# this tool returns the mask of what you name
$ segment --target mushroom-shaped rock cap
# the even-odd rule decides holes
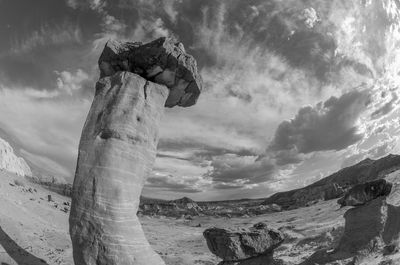
[[[185,107],[191,106],[195,104],[201,92],[203,83],[197,69],[197,64],[193,56],[186,53],[182,43],[178,43],[169,38],[164,37],[145,44],[138,42],[121,42],[113,40],[108,41],[99,59],[100,77],[110,76],[119,71],[128,71],[137,74],[150,81],[167,86],[170,91],[169,95],[165,104],[166,107],[180,106]]]

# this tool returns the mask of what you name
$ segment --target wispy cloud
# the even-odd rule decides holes
[[[74,43],[79,44],[83,43],[82,34],[80,27],[69,22],[64,23],[59,25],[53,25],[46,23],[42,24],[40,28],[25,36],[22,36],[12,42],[12,47],[11,52],[16,54],[27,53],[39,47],[48,47],[54,45],[68,44]]]

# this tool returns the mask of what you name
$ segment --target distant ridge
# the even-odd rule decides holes
[[[196,201],[199,205],[222,204],[235,204],[247,202],[254,205],[258,204],[269,205],[276,204],[280,206],[284,209],[292,209],[307,206],[321,200],[328,200],[338,198],[342,196],[346,190],[357,184],[363,183],[382,178],[389,173],[400,169],[400,155],[389,154],[385,157],[375,160],[367,158],[351,166],[342,169],[324,178],[305,187],[283,192],[278,192],[267,198],[249,199],[247,198],[231,200],[209,201]],[[141,204],[169,202],[178,202],[181,200],[190,202],[194,202],[192,199],[185,197],[173,200],[167,200],[145,197],[141,196]]]
[[[306,206],[314,203],[320,200],[328,200],[341,197],[346,190],[357,184],[363,183],[385,177],[386,174],[400,169],[400,155],[388,154],[390,155],[377,160],[373,160],[369,158],[365,159],[354,165],[342,169],[335,173],[324,178],[305,187],[284,192],[280,192],[273,195],[266,199],[263,204],[270,204],[274,203],[279,205],[284,209],[292,209]]]

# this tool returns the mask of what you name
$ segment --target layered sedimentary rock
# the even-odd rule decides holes
[[[203,233],[210,251],[217,256],[223,259],[222,264],[234,264],[234,262],[239,262],[261,256],[267,256],[270,260],[274,249],[280,245],[283,241],[283,235],[277,230],[268,228],[265,223],[259,223],[248,229],[226,229],[213,227],[205,230]],[[267,259],[267,257],[263,258],[259,258],[259,260]]]
[[[73,187],[70,220],[70,232],[72,241],[74,261],[76,265],[163,265],[163,261],[151,248],[146,239],[136,214],[143,185],[152,168],[155,158],[158,139],[158,127],[166,101],[170,107],[174,105],[189,106],[195,103],[201,89],[201,82],[194,59],[185,53],[183,46],[168,39],[162,38],[146,45],[126,43],[108,42],[100,59],[101,78],[96,85],[96,93],[81,136],[77,167]],[[175,96],[168,102],[172,94],[180,95],[178,101]],[[184,71],[185,76],[171,74]],[[168,58],[169,65],[164,63],[163,58]],[[157,76],[143,73],[157,72]],[[183,63],[180,58],[191,58]],[[181,84],[187,84],[186,88],[182,90]],[[130,51],[125,47],[134,47]],[[137,72],[140,65],[142,72]],[[177,88],[179,93],[172,93]],[[152,81],[148,80],[152,76]]]
[[[345,194],[342,198],[337,201],[342,206],[359,206],[364,204],[379,197],[384,196],[388,196],[390,193],[392,188],[392,184],[388,182],[384,179],[373,181],[357,185],[352,188],[347,192]]]

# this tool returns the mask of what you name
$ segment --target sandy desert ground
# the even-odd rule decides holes
[[[343,214],[348,208],[339,209],[339,205],[334,200],[321,203],[305,208],[289,211],[268,214],[250,218],[234,218],[230,219],[207,217],[197,217],[190,221],[179,219],[156,217],[142,217],[142,224],[150,242],[154,248],[164,259],[168,265],[197,264],[209,265],[218,263],[219,259],[210,253],[201,232],[208,227],[213,226],[250,226],[259,221],[267,221],[271,227],[280,229],[286,234],[287,238],[284,243],[275,251],[275,256],[284,260],[289,264],[298,264],[318,249],[332,246],[339,237],[343,228],[344,223]],[[0,175],[1,182],[0,187],[0,261],[2,265],[29,265],[52,264],[67,265],[73,264],[71,245],[68,232],[68,210],[66,213],[64,208],[69,209],[69,198],[51,192],[18,176],[2,171]],[[52,202],[48,202],[48,195],[52,197]]]
[[[343,215],[349,207],[340,208],[335,199],[330,201],[321,202],[312,206],[289,211],[273,213],[250,218],[232,218],[196,217],[191,221],[180,219],[157,217],[141,217],[142,223],[148,239],[155,249],[163,258],[168,265],[190,265],[194,264],[211,265],[217,264],[220,260],[209,252],[202,234],[207,227],[214,226],[238,226],[247,227],[261,221],[266,221],[272,227],[279,229],[285,233],[286,237],[285,242],[275,251],[275,257],[284,260],[286,264],[299,264],[317,250],[334,246],[343,231],[344,220]],[[52,192],[17,175],[2,171],[0,175],[0,258],[1,265],[69,265],[73,264],[71,244],[68,232],[68,206],[70,199]],[[51,195],[53,201],[48,202],[48,195]],[[395,172],[396,178],[399,173]]]

